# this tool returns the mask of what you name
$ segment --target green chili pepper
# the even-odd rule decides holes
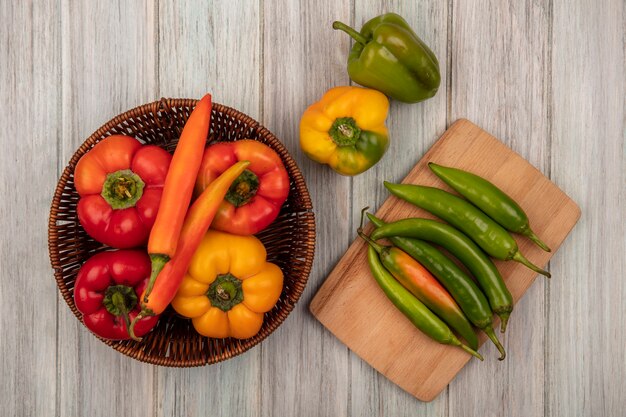
[[[383,246],[373,241],[359,229],[358,234],[374,248],[379,255],[384,266],[399,282],[423,303],[463,337],[473,350],[479,346],[477,336],[468,320],[452,297],[432,275],[420,264],[405,252],[395,247]]]
[[[498,349],[501,355],[500,360],[504,359],[506,355],[504,348],[498,339],[492,327],[493,323],[492,318],[493,313],[485,296],[472,279],[452,261],[437,249],[424,241],[416,239],[399,237],[391,237],[390,239],[393,244],[406,252],[421,264],[442,283],[458,304],[468,318],[475,326],[484,331]],[[373,216],[368,215],[373,224],[378,227],[385,225],[383,221]]]
[[[524,265],[532,270],[549,278],[550,273],[531,263],[520,251],[516,242],[505,229],[473,205],[464,200],[438,188],[415,185],[384,183],[385,187],[394,195],[419,207],[437,216],[465,233],[479,245],[483,250],[496,259],[505,260],[514,260]]]
[[[365,23],[360,32],[340,22],[333,22],[333,28],[344,31],[356,41],[348,57],[348,74],[353,81],[364,86],[376,89],[395,99],[413,104],[435,96],[440,84],[440,73],[438,60],[434,54],[424,42],[419,38],[406,21],[400,16],[394,13],[387,13],[372,19]]]
[[[463,344],[460,341],[443,321],[433,313],[429,309],[398,282],[394,279],[381,263],[378,255],[372,247],[368,247],[368,260],[371,271],[374,278],[385,294],[396,307],[421,331],[434,340],[443,344],[457,346],[465,351],[483,361],[483,357],[478,352]]]
[[[438,177],[507,230],[526,236],[544,250],[550,253],[551,249],[530,229],[528,217],[521,207],[509,196],[493,184],[480,176],[459,169],[441,166],[432,162],[428,164],[430,168]]]
[[[375,239],[398,237],[410,237],[425,240],[440,245],[461,261],[478,281],[479,285],[489,301],[493,312],[501,318],[501,332],[505,331],[508,320],[513,309],[513,299],[496,267],[484,252],[469,238],[453,227],[430,219],[413,218],[401,220],[381,226],[374,231],[371,237]],[[375,217],[368,213],[368,218],[373,222]]]

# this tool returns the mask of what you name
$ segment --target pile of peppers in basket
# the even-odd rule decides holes
[[[136,139],[123,135],[113,135],[102,140],[78,161],[74,174],[74,182],[80,197],[77,208],[79,222],[92,238],[116,250],[100,252],[85,262],[78,273],[74,290],[75,302],[86,326],[99,337],[116,340],[134,339],[138,341],[153,328],[170,303],[180,315],[190,318],[197,331],[205,336],[219,338],[250,338],[262,328],[264,313],[272,309],[282,292],[283,274],[279,267],[266,261],[266,249],[254,235],[267,227],[275,220],[288,195],[290,182],[281,158],[267,145],[251,140],[207,144],[212,106],[208,93],[195,107],[184,127],[173,155],[156,145],[143,145]]]
[[[329,89],[319,102],[313,104],[304,112],[300,124],[300,142],[303,152],[314,161],[325,164],[342,175],[357,175],[369,169],[383,157],[389,145],[388,131],[385,126],[389,105],[388,96],[401,102],[416,103],[432,97],[437,93],[440,83],[439,63],[435,55],[400,15],[389,13],[374,18],[364,24],[359,32],[340,22],[333,22],[333,28],[346,32],[355,42],[349,55],[347,69],[351,80],[367,88],[353,87],[338,87]]]
[[[374,278],[387,296],[415,326],[437,342],[457,346],[482,360],[482,356],[476,352],[478,341],[472,325],[484,332],[500,351],[500,360],[505,359],[506,353],[493,328],[492,314],[499,316],[503,334],[513,309],[513,299],[491,257],[501,260],[514,260],[539,273],[549,277],[549,273],[534,265],[523,256],[510,232],[522,234],[546,251],[550,251],[549,247],[537,237],[530,227],[528,217],[518,204],[492,183],[470,172],[430,163],[429,167],[436,175],[465,199],[460,198],[441,189],[416,185],[384,183],[386,188],[394,195],[427,211],[448,223],[444,224],[430,219],[410,218],[388,223],[368,213],[368,218],[376,228],[369,236],[365,235],[362,228],[364,208],[358,233],[369,245],[368,260]],[[470,274],[437,248],[433,244],[440,246],[460,261]],[[388,238],[393,246],[379,245],[376,240]],[[466,342],[461,341],[454,332]]]

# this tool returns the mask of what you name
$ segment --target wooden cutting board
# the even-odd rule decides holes
[[[366,244],[358,237],[352,244],[323,284],[311,303],[310,310],[316,318],[355,353],[396,384],[422,401],[431,401],[441,392],[472,357],[460,349],[435,343],[418,330],[390,302],[371,276],[367,263]],[[544,267],[572,229],[580,216],[580,209],[568,196],[533,166],[494,137],[467,120],[461,119],[454,123],[424,156],[402,182],[425,185],[451,190],[428,169],[427,163],[431,161],[442,165],[465,169],[488,179],[516,200],[529,216],[531,227],[553,250],[547,254],[525,238],[515,235],[521,251],[535,264]],[[495,262],[517,303],[538,275],[517,262]],[[391,195],[376,213],[377,217],[390,221],[411,217],[433,218],[433,216]],[[515,327],[514,310],[510,328]],[[487,339],[481,331],[481,344]],[[515,366],[525,366],[529,364],[519,363]],[[484,360],[497,360],[494,356]],[[565,279],[557,276],[552,279]]]

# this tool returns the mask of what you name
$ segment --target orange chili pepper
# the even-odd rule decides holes
[[[234,180],[247,168],[250,162],[246,161],[241,161],[232,166],[225,171],[207,187],[189,209],[178,240],[176,253],[160,272],[150,293],[145,290],[141,297],[141,311],[132,322],[129,331],[130,336],[136,340],[141,340],[134,335],[134,324],[144,317],[162,313],[175,296],[191,261],[192,257],[210,226],[225,196]]]
[[[405,252],[394,246],[383,246],[376,243],[359,228],[358,234],[377,252],[384,267],[408,290],[419,300],[464,338],[472,349],[476,349],[478,345],[478,339],[471,325],[456,302],[440,283],[420,264]]]
[[[192,195],[199,169],[202,161],[203,153],[209,131],[212,103],[210,94],[206,94],[197,104],[186,123],[180,137],[170,165],[164,185],[163,192],[156,219],[148,240],[148,253],[151,259],[152,267],[150,280],[146,289],[146,295],[150,294],[159,273],[176,252],[178,241]]]

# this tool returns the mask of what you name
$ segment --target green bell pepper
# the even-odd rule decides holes
[[[410,103],[420,102],[434,96],[438,90],[440,83],[439,63],[435,55],[423,41],[419,38],[402,17],[394,13],[387,13],[372,19],[365,23],[360,33],[341,22],[333,22],[333,28],[346,32],[356,41],[348,57],[348,72],[351,79],[358,84],[378,90],[397,100]]]

